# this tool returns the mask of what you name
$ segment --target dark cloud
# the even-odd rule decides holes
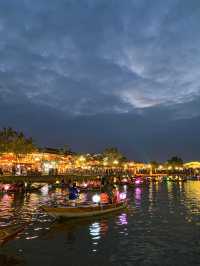
[[[170,125],[176,121],[187,123],[189,118],[194,119],[200,115],[199,103],[200,91],[199,81],[200,75],[199,67],[200,63],[200,37],[199,33],[200,15],[200,2],[195,0],[168,0],[164,1],[132,0],[123,1],[117,0],[62,0],[58,1],[50,0],[29,0],[15,1],[1,0],[0,5],[0,99],[4,114],[2,123],[13,122],[14,114],[10,114],[11,110],[21,107],[20,116],[16,112],[15,123],[17,127],[22,121],[27,124],[27,128],[31,129],[34,122],[24,114],[39,110],[43,113],[43,121],[51,116],[53,124],[60,120],[59,128],[65,130],[67,121],[75,121],[79,126],[81,121],[91,121],[92,129],[97,135],[100,129],[98,125],[103,126],[102,117],[107,122],[106,127],[111,128],[110,124],[116,116],[116,121],[120,121],[127,132],[123,137],[127,138],[126,150],[131,154],[128,147],[132,143],[131,132],[136,132],[130,128],[131,121],[136,117],[147,126],[147,121],[163,120]],[[142,138],[150,149],[151,140],[146,135]],[[141,126],[137,142],[148,127]],[[109,142],[103,137],[98,140],[104,145]],[[137,150],[143,152],[144,148],[137,146]],[[167,124],[159,124],[163,129]],[[112,131],[106,133],[113,136]],[[40,122],[35,123],[42,127]],[[88,124],[88,132],[91,130]],[[139,157],[145,156],[139,153]]]
[[[63,112],[59,112],[54,109],[40,105],[6,105],[0,104],[0,113],[2,114],[6,108],[7,112],[5,116],[0,116],[0,125],[9,126],[11,125],[19,130],[23,130],[26,134],[34,137],[38,145],[45,146],[52,146],[59,147],[65,144],[69,144],[73,150],[81,152],[101,152],[106,146],[117,146],[130,158],[137,160],[143,160],[147,161],[154,160],[164,161],[173,155],[179,155],[185,160],[199,159],[200,136],[200,117],[195,117],[188,119],[171,120],[174,110],[169,111],[163,108],[157,110],[153,108],[141,116],[140,114],[99,114],[87,116],[77,116],[73,117],[64,115]]]

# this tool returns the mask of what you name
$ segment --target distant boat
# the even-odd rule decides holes
[[[89,217],[106,214],[109,213],[123,209],[127,207],[127,203],[126,201],[122,201],[118,203],[99,205],[95,204],[91,205],[83,205],[75,207],[65,206],[67,207],[54,207],[42,206],[42,209],[52,216],[56,218],[74,218]]]
[[[26,225],[26,224],[22,225],[12,225],[6,226],[2,228],[0,228],[0,247],[3,243],[4,244],[8,241],[14,237],[19,233],[23,231]]]

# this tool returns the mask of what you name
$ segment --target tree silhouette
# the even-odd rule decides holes
[[[9,152],[11,152],[15,154],[15,155],[24,154],[30,153],[36,150],[36,147],[34,143],[32,138],[26,138],[23,133],[24,132],[18,132],[14,130],[10,127],[6,128],[3,128],[0,132],[0,153]]]
[[[105,161],[106,159],[108,163],[111,163],[115,161],[120,161],[118,162],[126,161],[126,159],[122,153],[117,149],[119,148],[113,147],[109,147],[111,148],[107,148],[103,151],[102,156],[103,154],[103,158]]]
[[[182,166],[183,165],[183,161],[182,158],[181,158],[177,156],[174,156],[170,158],[167,162],[169,165],[176,166]]]

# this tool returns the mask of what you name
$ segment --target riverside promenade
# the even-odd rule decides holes
[[[59,175],[38,175],[32,176],[34,175],[26,176],[16,176],[12,175],[8,176],[4,175],[0,176],[0,182],[5,183],[10,183],[27,182],[34,183],[32,182],[43,183],[54,183],[57,181],[61,182],[60,181],[64,179],[66,181],[70,181],[68,180],[75,181],[79,181],[84,180],[82,181],[99,179],[103,177],[114,178],[114,177],[122,179],[125,178],[134,178],[139,177],[144,178],[148,177],[152,178],[152,179],[157,177],[157,178],[165,176],[168,176],[169,174],[134,174],[125,175],[122,173],[118,173],[106,174],[102,175],[94,173],[93,174],[75,173],[67,173],[69,174]],[[183,174],[179,174],[180,177],[185,177],[188,175]],[[176,174],[170,174],[170,176],[174,177],[178,175]]]

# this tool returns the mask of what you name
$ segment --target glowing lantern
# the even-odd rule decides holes
[[[123,192],[119,194],[120,200],[125,200],[126,198],[126,193]]]
[[[41,190],[41,191],[43,195],[47,195],[49,190],[49,186],[47,185],[46,185],[42,187]]]
[[[135,182],[136,185],[140,185],[141,181],[140,179],[136,179]]]
[[[9,190],[10,186],[11,185],[7,184],[5,185],[4,186],[4,190],[7,191]]]
[[[100,201],[100,196],[96,194],[92,197],[92,201],[95,203],[99,203]]]
[[[87,187],[87,183],[83,183],[83,187],[87,188],[85,187]]]

